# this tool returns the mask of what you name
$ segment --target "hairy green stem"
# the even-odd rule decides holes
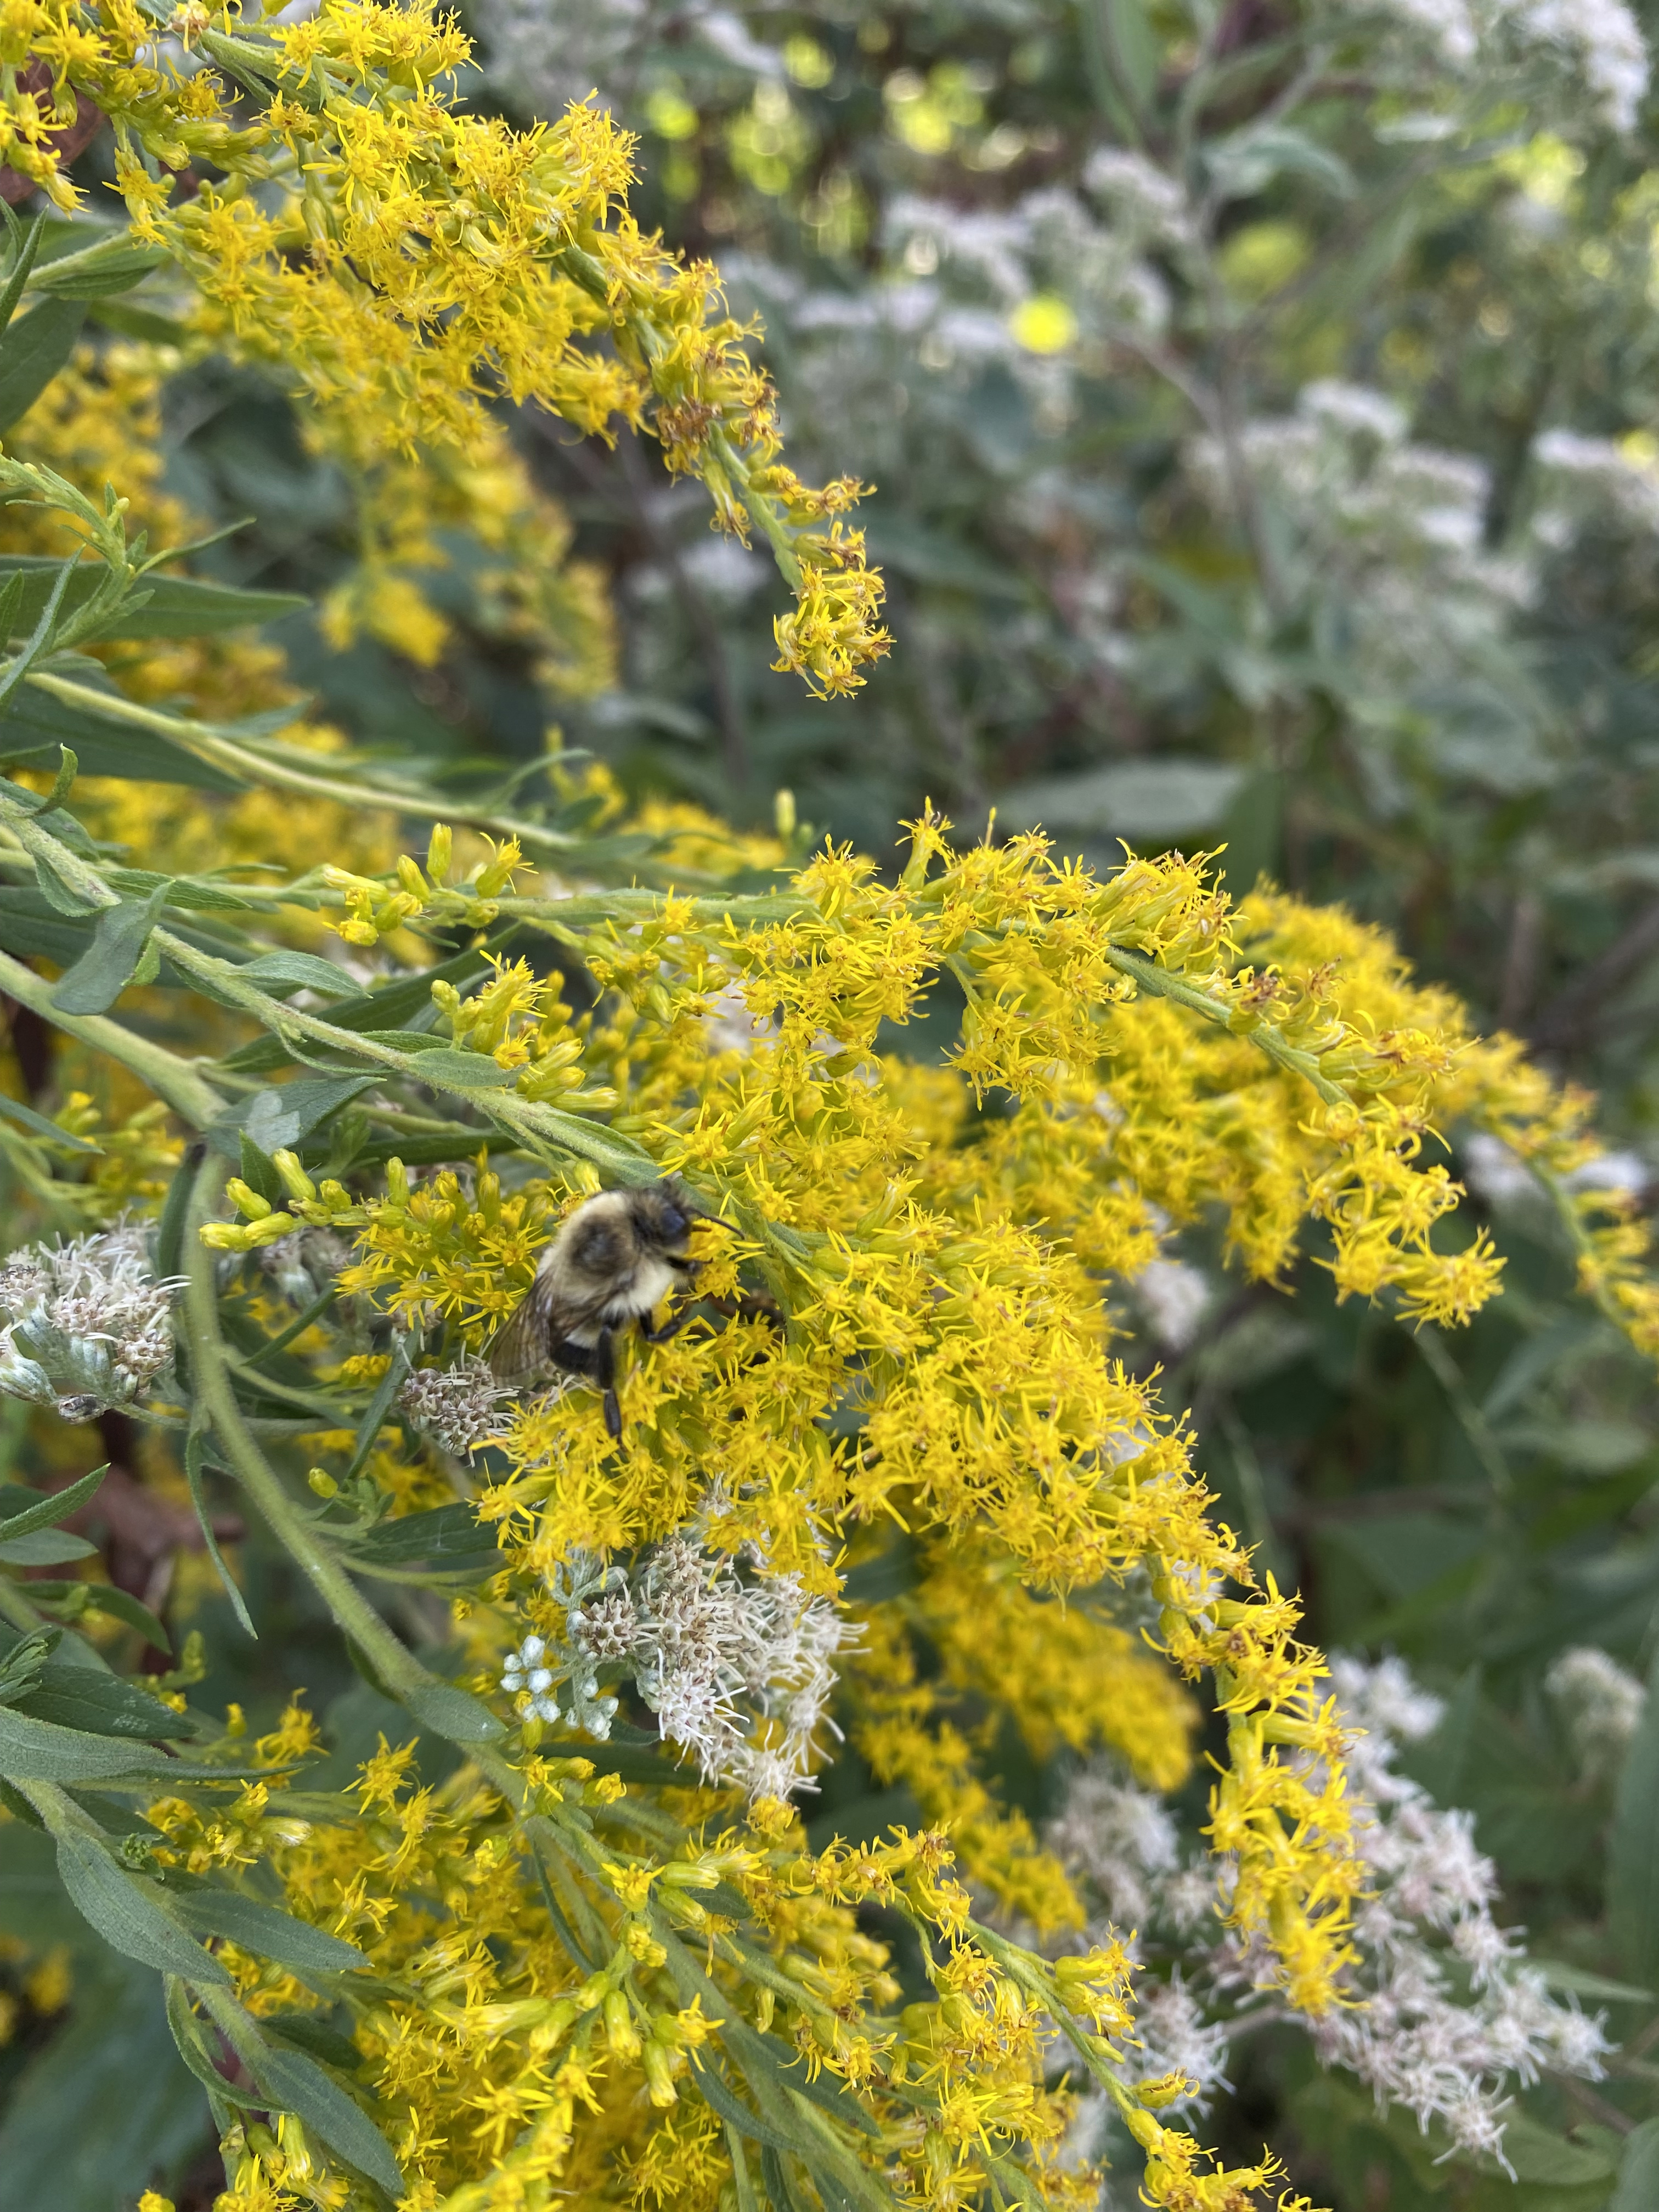
[[[1139,954],[1108,945],[1103,954],[1109,963],[1150,992],[1189,1009],[1219,1026],[1231,1027],[1233,1009]],[[1307,1081],[1328,1104],[1351,1104],[1348,1092],[1322,1073],[1316,1055],[1287,1044],[1264,1019],[1240,1034],[1288,1071]]]
[[[363,1653],[390,1693],[399,1698],[442,1686],[404,1647],[353,1583],[346,1571],[301,1510],[291,1501],[249,1430],[233,1389],[228,1354],[220,1329],[214,1255],[199,1237],[228,1170],[210,1155],[196,1172],[185,1227],[186,1310],[198,1389],[232,1471],[275,1535],[305,1573],[339,1626]]]
[[[492,1084],[487,1079],[500,1073],[487,1054],[477,1054],[480,1081],[475,1085],[452,1079],[429,1067],[426,1054],[411,1054],[283,1004],[246,980],[237,964],[200,951],[167,930],[157,927],[151,940],[179,969],[206,982],[213,994],[246,1009],[280,1039],[296,1035],[409,1081],[425,1085],[462,1100],[495,1120],[532,1153],[545,1146],[586,1160],[625,1184],[655,1182],[660,1171],[643,1152],[605,1129]]]
[[[224,1111],[224,1101],[189,1063],[105,1016],[76,1016],[63,1012],[52,1003],[52,987],[14,957],[0,951],[0,989],[63,1031],[131,1069],[160,1097],[195,1128],[204,1128]]]
[[[53,696],[102,717],[149,730],[176,744],[197,757],[255,784],[430,820],[462,823],[500,837],[516,836],[522,844],[580,854],[586,842],[520,817],[470,806],[465,800],[448,796],[441,799],[414,788],[391,787],[302,767],[263,745],[257,748],[205,725],[98,690],[53,672],[32,672],[27,680]]]

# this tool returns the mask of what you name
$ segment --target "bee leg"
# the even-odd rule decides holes
[[[779,1334],[785,1333],[785,1317],[775,1300],[766,1294],[740,1290],[733,1296],[708,1298],[706,1302],[726,1318],[763,1321]]]
[[[620,1405],[615,1386],[614,1340],[610,1330],[601,1329],[593,1347],[592,1374],[603,1392],[604,1415],[607,1431],[613,1441],[620,1441],[623,1431]]]
[[[644,1317],[640,1317],[639,1332],[644,1342],[655,1346],[671,1340],[695,1316],[695,1306],[687,1306],[673,1316],[659,1328],[653,1329],[647,1326]]]

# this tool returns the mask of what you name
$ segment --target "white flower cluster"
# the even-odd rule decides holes
[[[514,1389],[497,1381],[486,1359],[469,1353],[451,1367],[416,1369],[408,1375],[399,1392],[399,1406],[412,1425],[455,1457],[467,1457],[490,1440],[500,1431],[495,1409],[502,1400],[514,1396]]]
[[[825,1601],[805,1595],[798,1576],[744,1576],[729,1557],[707,1553],[691,1534],[681,1532],[654,1549],[632,1574],[580,1555],[555,1577],[554,1595],[566,1609],[566,1639],[556,1648],[537,1635],[526,1638],[507,1662],[501,1686],[521,1702],[521,1710],[549,1722],[560,1718],[562,1690],[571,1722],[603,1741],[609,1734],[618,1700],[599,1691],[601,1668],[631,1678],[641,1697],[656,1715],[662,1737],[696,1759],[706,1778],[743,1785],[752,1797],[782,1796],[811,1783],[810,1766],[836,1679],[831,1660],[855,1633]]]
[[[145,1231],[125,1221],[58,1247],[35,1244],[14,1252],[0,1269],[0,1306],[9,1322],[0,1333],[0,1391],[55,1407],[64,1419],[81,1421],[132,1403],[171,1364],[174,1347],[170,1302],[181,1280],[157,1281],[153,1271]]]
[[[1602,120],[1621,134],[1633,129],[1650,83],[1650,61],[1640,27],[1624,0],[1384,0],[1385,11],[1407,30],[1422,34],[1441,59],[1458,70],[1498,58],[1506,37],[1527,47],[1545,49],[1574,60]],[[1356,0],[1370,14],[1370,0]]]
[[[1162,1258],[1151,1261],[1129,1283],[1154,1337],[1166,1352],[1178,1357],[1192,1345],[1212,1297],[1211,1282],[1202,1271],[1183,1261]]]
[[[1533,456],[1559,504],[1546,515],[1546,536],[1558,538],[1571,532],[1576,520],[1598,511],[1644,532],[1659,531],[1659,473],[1630,454],[1616,441],[1583,435],[1565,428],[1556,428],[1540,434],[1532,447]]]
[[[1546,1688],[1560,1713],[1583,1775],[1602,1778],[1616,1771],[1642,1723],[1648,1697],[1644,1684],[1599,1648],[1577,1646],[1562,1653],[1546,1675]]]
[[[1431,1733],[1443,1710],[1393,1658],[1375,1665],[1339,1657],[1332,1662],[1333,1686],[1345,1719],[1358,1731],[1348,1760],[1355,1839],[1370,1880],[1354,1927],[1358,1963],[1350,1974],[1346,2004],[1322,2018],[1303,2020],[1321,2063],[1350,2070],[1385,2105],[1408,2110],[1424,2129],[1437,2119],[1455,2148],[1503,2160],[1505,2102],[1513,2086],[1530,2086],[1545,2071],[1597,2080],[1608,2049],[1601,2019],[1555,1999],[1517,1937],[1492,1917],[1497,1871],[1475,1846],[1470,1814],[1437,1808],[1419,1785],[1395,1771],[1398,1746]],[[1271,2008],[1269,1963],[1229,1936],[1195,1950],[1192,1940],[1224,1900],[1226,1873],[1182,1863],[1175,1827],[1162,1805],[1100,1763],[1077,1774],[1048,1841],[1099,1899],[1106,1917],[1140,1929],[1147,1959],[1164,1936],[1184,1967],[1164,1982],[1148,1973],[1139,1989],[1142,2079],[1178,2068],[1188,2074],[1194,2107],[1224,2082],[1229,2041]],[[1582,1655],[1562,1674],[1561,1697],[1595,1694],[1610,1711],[1614,1688],[1604,1654]]]
[[[1362,1730],[1352,1752],[1355,1842],[1372,1875],[1373,1891],[1356,1916],[1362,1963],[1354,1990],[1366,2002],[1315,2024],[1315,2045],[1325,2063],[1340,2063],[1371,2087],[1379,2102],[1410,2110],[1424,2129],[1438,2117],[1455,2148],[1503,2159],[1504,2107],[1510,2083],[1530,2087],[1545,2069],[1596,2080],[1608,2047],[1600,2020],[1551,1997],[1543,1972],[1527,1963],[1519,1937],[1498,1926],[1490,1910],[1498,1889],[1496,1869],[1474,1846],[1472,1814],[1436,1808],[1421,1787],[1394,1771],[1397,1745],[1428,1735],[1440,1718],[1439,1703],[1419,1692],[1397,1659],[1373,1665],[1340,1657],[1333,1662],[1333,1685],[1345,1718]],[[1454,1995],[1455,1960],[1468,1980],[1469,1997]]]
[[[720,7],[705,0],[478,0],[470,16],[487,50],[489,78],[499,92],[545,116],[557,116],[570,101],[581,101],[598,87],[602,101],[626,94],[647,53],[696,41],[745,74],[764,80],[782,76],[781,57],[750,34],[738,9]]]

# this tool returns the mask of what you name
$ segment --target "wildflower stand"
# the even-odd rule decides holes
[[[37,610],[9,585],[0,696],[46,697],[86,725],[323,805],[337,858],[298,866],[270,809],[265,866],[125,865],[73,751],[0,784],[0,875],[46,910],[58,977],[0,952],[0,987],[146,1103],[113,1123],[8,1104],[0,1143],[46,1235],[72,1223],[86,1241],[12,1260],[0,1384],[72,1419],[132,1411],[173,1450],[246,1628],[259,1630],[215,1542],[205,1499],[223,1481],[300,1573],[398,1728],[343,1790],[307,1787],[319,1731],[300,1699],[257,1738],[189,1705],[201,1656],[137,1680],[115,1675],[77,1626],[107,1603],[99,1587],[0,1577],[0,1765],[9,1836],[32,1830],[77,1911],[113,1950],[166,1978],[167,2020],[222,2134],[231,2206],[532,2207],[593,2193],[618,2163],[641,2202],[757,2207],[1080,2203],[1097,2181],[1064,2140],[1085,2079],[1144,2154],[1146,2202],[1224,2212],[1272,2182],[1273,2160],[1228,2170],[1158,2114],[1189,2100],[1186,2074],[1137,2075],[1131,1957],[990,1784],[915,1654],[965,1616],[1024,1658],[999,1695],[1023,1728],[1068,1723],[1161,1789],[1186,1778],[1203,1682],[1218,1725],[1207,1838],[1231,1869],[1227,1922],[1258,1979],[1304,2016],[1328,2017],[1351,1987],[1357,1856],[1340,1720],[1288,1598],[1211,1516],[1182,1421],[1112,1354],[1102,1285],[1146,1267],[1168,1225],[1219,1208],[1240,1267],[1272,1280],[1312,1221],[1338,1287],[1431,1324],[1462,1322],[1499,1287],[1490,1239],[1464,1235],[1433,1132],[1456,1118],[1525,1157],[1572,1219],[1586,1291],[1651,1349],[1656,1296],[1617,1205],[1567,1191],[1585,1114],[1354,922],[1264,890],[1232,908],[1203,860],[1133,858],[1099,878],[1030,834],[958,849],[930,808],[896,878],[793,827],[738,855],[705,817],[623,842],[590,827],[604,779],[555,756],[544,799],[473,809],[357,759],[132,698],[84,662],[142,619],[159,567],[122,515],[44,464],[1,459],[0,489],[81,540]],[[702,270],[672,263],[626,216],[624,147],[592,110],[528,139],[460,113],[434,89],[465,44],[428,15],[333,0],[301,24],[191,23],[199,73],[153,68],[151,19],[44,10],[33,51],[112,118],[135,232],[39,265],[17,246],[13,295],[97,286],[172,257],[220,341],[300,380],[344,449],[487,439],[482,386],[592,429],[648,420],[673,467],[702,475],[727,527],[763,532],[800,600],[778,624],[779,658],[822,693],[850,690],[884,641],[845,483],[809,493],[776,460],[769,397]],[[509,1399],[477,1365],[564,1210],[597,1188],[676,1175],[711,1214],[691,1324],[634,1360],[614,1442],[594,1391],[555,1380]],[[925,1823],[814,1849],[799,1811],[835,1724]],[[0,1559],[27,1570],[30,1540],[93,1493],[0,1499]],[[933,992],[963,1007],[949,1054],[928,1066],[887,1050]],[[5,159],[66,205],[42,112],[6,124]],[[428,831],[423,857],[369,858],[363,809]],[[222,178],[175,209],[166,170],[210,161]]]

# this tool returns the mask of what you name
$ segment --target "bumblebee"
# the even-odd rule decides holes
[[[692,1224],[707,1217],[674,1182],[665,1181],[650,1186],[604,1192],[586,1200],[571,1212],[542,1255],[535,1280],[523,1301],[506,1320],[489,1349],[489,1365],[502,1382],[522,1381],[551,1365],[592,1381],[603,1391],[605,1425],[613,1440],[622,1435],[622,1415],[616,1389],[615,1337],[633,1322],[647,1343],[661,1343],[674,1335],[691,1314],[689,1306],[653,1331],[648,1318],[675,1288],[694,1283],[698,1266],[686,1250]]]

